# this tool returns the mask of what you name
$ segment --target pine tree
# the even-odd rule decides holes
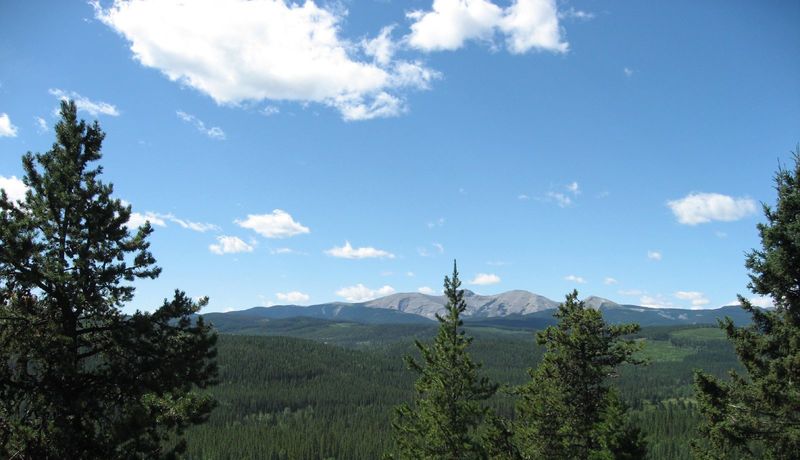
[[[752,325],[738,328],[728,317],[721,324],[746,371],[746,377],[732,371],[729,381],[723,381],[703,372],[695,373],[695,391],[703,421],[700,428],[702,439],[692,443],[697,458],[727,458],[734,453],[752,458],[796,459],[800,453],[800,146],[794,154],[794,170],[780,167],[775,177],[777,200],[775,208],[763,205],[767,222],[757,225],[763,248],[746,254],[746,264],[751,282],[747,285],[753,293],[772,298],[775,308],[768,310],[759,309],[741,295],[738,302],[752,315]]]
[[[640,349],[640,344],[623,337],[639,330],[636,324],[610,326],[605,323],[599,310],[588,308],[577,297],[577,291],[572,291],[554,315],[559,323],[537,334],[537,342],[547,349],[537,369],[530,371],[531,381],[517,390],[520,399],[517,405],[517,419],[515,425],[517,444],[523,458],[615,459],[634,458],[644,452],[643,442],[638,432],[627,423],[624,407],[608,384],[608,379],[616,375],[615,369],[624,363],[641,363],[632,355]]]
[[[492,415],[484,402],[495,394],[497,386],[484,377],[478,376],[480,365],[474,362],[467,351],[473,339],[465,335],[461,316],[467,307],[458,274],[455,262],[451,279],[445,276],[444,293],[448,300],[445,316],[435,315],[440,324],[438,333],[431,346],[415,341],[423,361],[418,362],[410,357],[405,358],[410,369],[420,375],[415,385],[416,395],[413,405],[405,404],[398,407],[393,425],[399,457],[411,459],[437,459],[462,460],[487,457],[486,423]]]
[[[24,182],[29,188],[23,201],[13,202],[0,192],[0,457],[21,459],[168,458],[184,447],[179,435],[190,425],[206,420],[215,402],[198,390],[212,384],[216,376],[215,335],[201,319],[191,318],[208,300],[194,302],[180,291],[153,312],[124,315],[120,309],[134,298],[133,280],[158,277],[160,270],[148,249],[149,223],[129,233],[130,207],[111,197],[114,187],[99,180],[103,168],[94,165],[100,158],[104,134],[96,122],[90,125],[78,120],[75,103],[61,103],[61,119],[56,126],[56,141],[47,153],[23,155]]]

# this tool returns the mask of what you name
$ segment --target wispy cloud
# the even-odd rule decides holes
[[[654,296],[645,294],[640,297],[639,302],[641,306],[653,308],[670,308],[675,305],[663,296],[659,294]]]
[[[394,259],[395,255],[387,251],[371,247],[362,247],[354,248],[347,240],[344,245],[340,247],[334,247],[325,251],[327,255],[338,258],[351,259],[384,258]]]
[[[579,184],[577,182],[573,182],[569,184],[566,187],[567,190],[574,195],[579,195],[581,192]]]
[[[559,12],[558,17],[561,19],[570,19],[582,21],[587,21],[591,20],[595,18],[595,14],[590,12],[575,9],[574,7],[571,7],[567,10]]]
[[[604,278],[603,284],[608,285],[615,285],[619,283],[615,278],[611,277],[608,277]]]
[[[71,99],[75,101],[76,108],[80,111],[86,112],[95,118],[99,115],[118,116],[121,114],[115,105],[106,102],[98,101],[94,101],[73,91],[67,91],[56,88],[53,89],[49,89],[50,94],[62,100]]]
[[[392,294],[396,292],[392,286],[386,285],[377,289],[371,289],[360,283],[353,286],[344,287],[336,291],[336,295],[350,302],[364,302],[375,298]]]
[[[661,261],[663,257],[662,258],[662,253],[659,251],[649,250],[647,253],[647,258],[650,260],[657,261]]]
[[[678,291],[673,294],[678,299],[683,300],[690,301],[693,307],[700,307],[709,304],[710,300],[701,292],[695,291]]]
[[[142,225],[148,220],[152,226],[166,227],[168,222],[174,223],[183,228],[202,233],[210,231],[218,231],[221,229],[216,225],[208,223],[190,221],[177,217],[171,213],[165,214],[148,211],[144,213],[132,212],[129,220],[126,225],[130,228],[136,228]]]
[[[437,254],[443,254],[445,251],[444,247],[441,243],[433,242],[431,244],[432,250],[430,250],[426,247],[421,247],[417,248],[418,254],[423,257],[429,257],[433,256]]]
[[[40,134],[49,131],[49,128],[45,119],[37,116],[38,117],[34,117],[35,127],[36,125],[37,130]]]
[[[266,105],[260,112],[261,114],[269,117],[270,116],[278,115],[280,113],[280,109],[278,106],[272,105]]]
[[[565,208],[572,205],[572,198],[563,193],[550,191],[546,193],[546,197],[548,201],[554,202],[560,207]]]
[[[276,298],[281,301],[285,302],[298,303],[302,303],[307,302],[311,297],[307,294],[303,293],[299,291],[291,291],[284,293],[280,292],[276,293]]]
[[[212,139],[219,140],[225,140],[226,136],[223,130],[219,127],[215,126],[207,128],[204,122],[193,115],[187,113],[179,110],[175,112],[179,119],[194,126],[199,131]]]
[[[564,277],[564,280],[579,284],[584,284],[587,282],[583,277],[574,275],[568,275]]]
[[[269,249],[270,254],[275,255],[287,255],[291,254],[296,255],[308,255],[308,253],[300,251],[287,247],[278,247],[280,248]]]
[[[426,222],[426,226],[430,229],[431,229],[444,226],[445,222],[445,218],[443,217],[439,217],[438,219]]]
[[[161,216],[155,213],[149,212],[143,213],[135,212],[131,212],[128,222],[126,224],[127,227],[131,229],[135,229],[143,225],[147,222],[149,222],[151,226],[166,227],[165,219]]]

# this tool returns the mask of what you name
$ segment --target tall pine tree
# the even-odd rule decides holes
[[[746,371],[746,377],[733,372],[729,381],[723,381],[703,372],[695,373],[695,390],[703,420],[700,429],[702,438],[693,444],[695,457],[708,459],[727,458],[733,453],[749,457],[780,459],[797,459],[800,455],[800,146],[794,154],[794,169],[790,170],[780,167],[775,177],[777,200],[775,208],[763,205],[767,222],[757,225],[763,249],[748,252],[745,265],[750,272],[749,289],[756,294],[771,298],[776,308],[768,310],[759,309],[741,295],[738,302],[752,315],[752,325],[739,328],[728,318],[721,324]]]
[[[170,458],[184,447],[179,435],[187,426],[206,420],[214,401],[197,391],[216,379],[215,348],[216,336],[204,322],[191,317],[206,301],[194,302],[180,291],[153,312],[124,315],[120,309],[133,299],[135,279],[155,278],[161,273],[148,249],[149,223],[131,232],[126,227],[132,210],[112,195],[113,187],[100,181],[102,168],[98,166],[104,134],[96,123],[90,125],[78,120],[74,102],[61,103],[61,119],[56,126],[56,142],[47,153],[23,156],[24,182],[29,188],[23,201],[11,202],[5,193],[0,194],[0,457],[21,459]]]
[[[425,345],[417,340],[416,344],[423,360],[419,362],[409,357],[405,358],[409,368],[420,375],[415,385],[416,395],[413,405],[405,404],[398,407],[393,425],[399,458],[408,459],[434,459],[463,460],[488,457],[488,443],[485,438],[488,430],[486,423],[491,415],[484,402],[497,392],[497,386],[478,374],[480,365],[474,362],[467,351],[473,339],[465,335],[461,316],[466,308],[463,290],[459,289],[461,283],[455,262],[452,277],[445,277],[444,293],[448,300],[445,316],[436,315],[440,327],[432,345]]]
[[[608,379],[614,376],[616,368],[624,363],[640,363],[633,355],[641,345],[623,337],[639,331],[639,326],[634,324],[610,326],[606,324],[600,311],[588,308],[577,297],[577,291],[572,291],[554,315],[559,323],[537,334],[537,342],[547,348],[542,360],[535,370],[531,370],[531,381],[517,390],[519,397],[515,427],[516,444],[523,458],[530,459],[552,458],[565,459],[640,459],[646,451],[638,431],[627,423],[625,409],[615,392],[608,384]]]

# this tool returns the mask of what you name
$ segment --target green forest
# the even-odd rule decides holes
[[[189,458],[250,458],[281,459],[307,458],[368,459],[380,458],[393,445],[390,421],[394,406],[412,397],[414,375],[404,367],[402,356],[414,352],[408,326],[383,326],[372,338],[360,333],[361,345],[331,335],[330,330],[363,330],[369,327],[351,323],[327,323],[320,321],[315,328],[304,327],[300,338],[220,334],[218,345],[219,349],[220,384],[210,391],[219,402],[208,423],[191,429],[187,434]],[[721,330],[713,327],[689,328],[645,328],[635,337],[646,344],[642,353],[650,365],[622,367],[616,383],[629,406],[634,423],[645,433],[651,459],[690,459],[689,440],[697,435],[699,416],[695,407],[692,385],[693,371],[701,368],[722,377],[729,369],[741,369],[732,347]],[[533,331],[474,328],[467,333],[475,337],[471,352],[491,380],[510,386],[522,384],[528,379],[527,369],[536,366],[543,351],[536,345]],[[490,401],[499,413],[513,417],[513,397],[501,392]],[[423,328],[417,336],[429,341],[433,331]],[[309,341],[314,328],[321,338]]]

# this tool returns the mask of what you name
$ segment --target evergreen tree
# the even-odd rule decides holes
[[[480,365],[473,362],[467,350],[473,339],[465,335],[461,315],[466,309],[463,290],[459,289],[461,283],[455,262],[451,279],[445,276],[444,293],[448,300],[445,316],[435,315],[441,325],[433,343],[428,346],[416,340],[416,345],[421,354],[422,363],[406,356],[408,367],[420,375],[415,385],[416,395],[413,405],[403,404],[396,409],[396,417],[393,426],[400,458],[419,459],[439,459],[462,460],[487,457],[486,423],[491,415],[484,402],[495,394],[497,386],[484,377],[478,376]]]
[[[103,168],[91,165],[100,159],[104,134],[96,122],[92,126],[77,120],[75,103],[61,103],[61,119],[56,126],[56,142],[47,153],[23,156],[24,182],[29,188],[23,201],[11,202],[3,191],[0,195],[0,457],[22,459],[162,458],[176,455],[184,445],[179,436],[187,426],[204,421],[215,403],[197,390],[212,384],[216,376],[215,347],[216,336],[203,321],[192,317],[207,301],[194,302],[180,291],[152,313],[123,314],[120,309],[134,298],[133,280],[158,277],[159,273],[146,238],[153,232],[148,222],[129,234],[130,207],[111,197],[113,187],[98,180]]]
[[[774,179],[778,196],[775,208],[763,205],[767,222],[757,226],[763,248],[746,254],[746,265],[750,278],[749,288],[753,293],[772,298],[775,309],[762,310],[740,295],[741,306],[752,315],[752,325],[739,328],[728,318],[721,324],[746,371],[746,377],[732,371],[730,382],[722,381],[702,372],[695,373],[695,391],[704,419],[699,430],[703,438],[692,445],[697,458],[726,458],[733,453],[749,457],[781,459],[796,459],[800,453],[800,146],[794,154],[794,170],[780,167]]]
[[[616,376],[616,368],[624,363],[641,363],[632,355],[640,349],[640,344],[623,337],[639,331],[639,326],[634,324],[610,326],[605,323],[599,310],[588,308],[577,297],[577,291],[572,291],[554,315],[559,323],[537,334],[537,342],[547,349],[537,369],[530,371],[531,381],[517,390],[520,399],[517,406],[517,420],[515,425],[517,444],[523,458],[604,459],[640,458],[645,450],[639,433],[627,423],[624,407],[608,384],[608,378]]]

